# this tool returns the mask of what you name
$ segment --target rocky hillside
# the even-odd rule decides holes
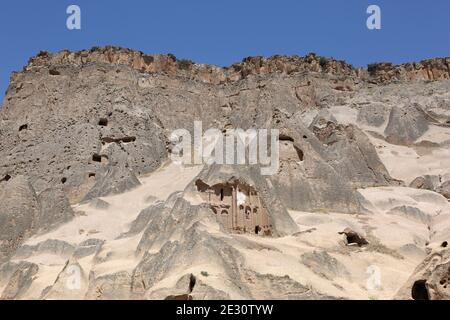
[[[19,72],[13,74],[0,114],[0,296],[5,299],[160,299],[168,298],[219,299],[393,299],[450,299],[449,279],[450,197],[450,57],[398,65],[384,63],[369,65],[368,69],[356,69],[347,63],[310,54],[304,57],[293,56],[251,57],[225,68],[180,60],[172,55],[149,55],[127,49],[107,47],[75,52],[39,53]],[[262,176],[258,167],[243,165],[177,165],[169,161],[170,135],[176,129],[193,130],[194,121],[202,121],[203,129],[263,128],[280,130],[280,167],[274,175]]]

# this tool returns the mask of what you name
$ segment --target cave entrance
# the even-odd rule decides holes
[[[92,157],[92,160],[95,162],[100,162],[102,161],[102,157],[98,154],[94,154]]]
[[[411,293],[414,300],[430,300],[427,287],[426,286],[426,280],[418,280],[416,281],[415,281],[412,287]]]
[[[100,118],[98,124],[100,126],[107,126],[108,124],[108,120],[105,118]]]
[[[299,161],[303,161],[304,159],[304,154],[302,150],[298,148],[294,145],[294,148],[297,154]]]
[[[5,181],[6,182],[10,180],[11,178],[12,177],[8,174],[6,174],[0,181],[1,182]]]

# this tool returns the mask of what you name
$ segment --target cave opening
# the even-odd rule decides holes
[[[1,182],[5,181],[6,182],[10,180],[11,178],[12,177],[8,174],[6,174],[0,181]]]
[[[107,126],[108,124],[108,120],[105,118],[100,118],[98,124],[100,126]]]
[[[196,284],[196,277],[192,274],[190,275],[189,288],[189,293],[193,293],[192,292]]]
[[[279,141],[287,141],[294,142],[294,139],[293,138],[289,136],[284,134],[280,134],[279,137]]]
[[[100,155],[99,154],[95,154],[92,156],[92,160],[95,162],[101,162],[101,160],[102,160]]]
[[[419,280],[415,281],[412,287],[411,292],[412,298],[415,300],[430,300],[428,292],[426,285],[426,280]]]
[[[19,127],[19,132],[23,130],[27,130],[28,128],[28,124],[24,124]]]
[[[304,159],[304,154],[302,150],[298,148],[294,145],[294,148],[296,152],[299,159],[299,161],[303,161]]]

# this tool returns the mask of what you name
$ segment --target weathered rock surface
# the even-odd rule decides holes
[[[356,69],[346,63],[310,54],[304,57],[293,56],[251,57],[225,68],[176,59],[173,55],[149,55],[127,49],[107,47],[76,52],[44,53],[32,58],[22,72],[14,73],[0,112],[0,292],[4,299],[297,299],[392,298],[413,271],[413,275],[399,294],[400,298],[423,297],[447,300],[448,264],[444,244],[449,236],[450,104],[449,58],[443,58],[396,66],[388,64],[371,65],[368,70]],[[278,171],[270,176],[261,176],[261,166],[208,165],[191,171],[164,165],[170,150],[169,137],[174,129],[186,129],[192,133],[194,121],[202,121],[203,131],[213,127],[224,133],[233,128],[280,129],[280,159]],[[271,232],[231,232],[211,205],[199,195],[198,182],[210,187],[218,184],[243,186],[258,201],[248,220],[254,219],[259,205],[266,209]],[[382,270],[383,283],[367,289],[367,270]],[[442,246],[438,254],[431,254],[414,272],[414,268],[437,243]],[[401,180],[411,185],[405,189]]]
[[[20,176],[0,185],[0,262],[3,262],[11,256],[24,240],[35,232],[36,224],[40,211],[39,203],[36,195],[32,187],[24,177]]]
[[[20,299],[23,294],[27,291],[33,280],[33,276],[38,272],[39,268],[36,264],[30,263],[26,263],[22,262],[17,265],[13,267],[14,271],[9,278],[8,282],[1,295],[0,299],[5,300]]]
[[[410,187],[414,188],[423,189],[434,191],[441,194],[448,199],[450,199],[450,180],[448,180],[448,177],[443,177],[439,175],[427,175],[421,176],[415,179],[410,183]]]
[[[407,282],[399,291],[396,296],[397,299],[430,300],[450,300],[450,288],[449,284],[450,280],[450,256],[448,246],[443,243],[444,247],[437,248],[425,258],[423,262],[419,264],[412,275]]]
[[[135,174],[127,168],[120,166],[116,166],[110,165],[106,171],[99,179],[84,197],[83,202],[91,200],[100,197],[122,193],[126,191],[130,190],[140,185],[139,181]]]
[[[71,207],[66,195],[61,188],[50,188],[43,191],[39,194],[37,199],[40,204],[40,213],[36,222],[36,226],[41,231],[47,231],[54,227],[69,221],[74,217],[74,212]]]
[[[395,107],[391,109],[391,111],[388,124],[384,132],[387,138],[387,141],[396,144],[410,144],[412,143],[428,130],[429,126],[427,120],[422,112],[415,108],[402,109]]]

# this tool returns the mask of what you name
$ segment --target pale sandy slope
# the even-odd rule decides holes
[[[426,254],[426,248],[435,246],[450,236],[450,204],[445,198],[434,192],[403,187],[381,187],[358,190],[366,200],[365,207],[370,213],[354,215],[331,212],[289,212],[300,227],[301,233],[279,238],[262,237],[251,235],[231,235],[222,233],[216,224],[204,223],[202,227],[209,232],[226,239],[245,257],[246,267],[262,274],[286,275],[322,294],[338,297],[356,299],[390,299],[404,283]],[[79,215],[70,222],[49,233],[33,237],[27,241],[26,245],[35,245],[50,239],[62,240],[75,246],[88,239],[98,239],[106,241],[94,261],[94,254],[78,260],[85,273],[95,272],[96,277],[121,271],[132,272],[138,262],[135,252],[142,234],[123,238],[118,237],[128,231],[131,223],[141,211],[155,201],[164,200],[174,192],[183,190],[200,171],[201,167],[181,167],[174,164],[167,164],[149,176],[140,177],[143,186],[122,194],[101,198],[111,205],[107,210],[96,209],[87,204],[73,206]],[[383,140],[371,137],[380,157],[393,177],[409,182],[420,174],[443,174],[449,171],[450,151],[443,147],[430,152],[407,147],[390,145]],[[53,284],[69,258],[57,254],[41,253],[22,259],[39,264],[39,272],[23,298],[40,298],[43,290]],[[201,271],[207,270],[209,275],[201,280],[213,287],[225,291],[233,298],[239,298],[223,281],[222,269],[213,261],[199,257],[197,264],[182,267],[181,273],[193,273],[200,277]],[[346,246],[339,232],[348,227],[366,236],[371,244],[364,248]],[[154,290],[172,287],[182,275],[178,272],[168,276],[154,286]],[[413,215],[408,216],[392,209],[402,206],[419,210],[426,218],[426,222]],[[432,127],[427,134],[427,138],[444,139],[447,133]],[[60,298],[75,297],[62,291]],[[84,298],[81,294],[75,298]]]

